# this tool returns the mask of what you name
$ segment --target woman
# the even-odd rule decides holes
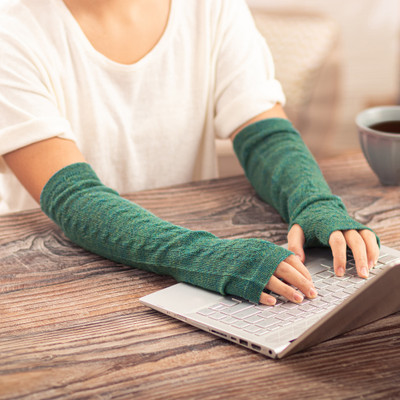
[[[274,76],[273,62],[267,47],[256,29],[244,0],[37,0],[6,0],[0,14],[0,137],[2,157],[1,208],[3,212],[19,210],[34,206],[31,196],[62,229],[69,238],[83,247],[116,261],[162,274],[212,290],[236,295],[265,304],[274,304],[276,300],[265,289],[282,295],[295,302],[318,295],[304,263],[304,245],[331,245],[335,271],[340,276],[345,272],[346,246],[352,249],[359,275],[366,278],[378,257],[379,249],[375,234],[349,217],[340,199],[332,195],[315,162],[283,112],[284,95]],[[188,230],[165,222],[140,207],[121,198],[118,194],[216,176],[215,136],[231,139],[248,178],[260,196],[275,207],[289,224],[289,250],[258,239],[222,240],[206,232]]]

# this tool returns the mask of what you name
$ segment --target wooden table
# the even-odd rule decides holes
[[[275,361],[230,343],[149,309],[139,303],[139,297],[174,283],[172,279],[119,265],[82,250],[66,240],[58,228],[38,210],[0,217],[0,399],[264,399],[400,399],[400,312],[280,361]],[[128,197],[165,219],[190,228],[209,230],[222,237],[261,237],[280,244],[284,243],[287,227],[273,209],[259,200],[243,176],[224,179],[200,182],[164,189],[140,192]],[[321,167],[334,192],[342,197],[352,215],[376,230],[383,244],[400,248],[400,188],[382,187],[359,153],[321,161]]]

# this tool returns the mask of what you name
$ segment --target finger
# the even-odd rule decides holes
[[[292,287],[286,284],[273,275],[266,286],[266,289],[270,290],[277,294],[281,295],[291,301],[296,303],[300,303],[302,302],[304,298],[302,294]]]
[[[305,259],[305,255],[304,248],[305,238],[303,230],[298,224],[294,224],[290,230],[289,230],[287,238],[288,238],[288,250],[292,251],[304,264]]]
[[[304,277],[310,281],[312,281],[312,277],[307,268],[303,263],[298,257],[294,255],[291,255],[284,260],[284,261],[290,265],[303,275]]]
[[[363,278],[367,278],[369,276],[369,272],[367,254],[366,246],[364,240],[358,231],[354,230],[348,230],[343,232],[347,244],[352,251],[355,262],[358,275]]]
[[[371,231],[366,229],[359,231],[359,232],[364,241],[366,246],[367,252],[368,265],[369,269],[373,268],[376,264],[379,256],[380,251],[379,248],[376,238],[375,234]]]
[[[316,290],[311,280],[307,278],[295,268],[287,262],[283,261],[278,266],[275,272],[274,276],[283,279],[287,284],[299,289],[303,294],[309,298],[313,298],[317,296]]]
[[[347,244],[344,235],[341,231],[334,231],[329,238],[329,244],[331,248],[333,257],[333,263],[335,274],[338,276],[343,276],[345,272],[346,268],[346,256]]]
[[[272,306],[276,304],[276,299],[275,297],[264,292],[263,291],[260,297],[260,303],[265,305],[269,305]]]

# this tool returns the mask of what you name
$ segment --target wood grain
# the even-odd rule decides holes
[[[86,252],[68,241],[54,224],[38,210],[0,216],[0,399],[252,399],[360,399],[400,399],[400,312],[284,360],[275,361],[217,338],[144,307],[138,300],[141,296],[174,283],[173,279],[126,267]],[[287,227],[273,208],[261,202],[243,176],[224,179],[199,182],[168,188],[137,193],[127,197],[167,220],[194,229],[206,229],[222,237],[259,237],[281,244],[285,241]],[[381,186],[359,153],[321,161],[322,170],[335,193],[342,197],[352,215],[375,230],[380,236],[383,244],[400,248],[400,188]]]

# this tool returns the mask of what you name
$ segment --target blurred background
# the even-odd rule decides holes
[[[247,0],[259,30],[266,39],[274,58],[277,78],[281,81],[287,97],[286,111],[314,155],[318,159],[359,150],[358,135],[355,126],[354,120],[357,113],[368,106],[400,103],[400,0],[301,0]],[[220,175],[225,176],[233,175],[243,172],[236,161],[229,141],[217,141]]]

